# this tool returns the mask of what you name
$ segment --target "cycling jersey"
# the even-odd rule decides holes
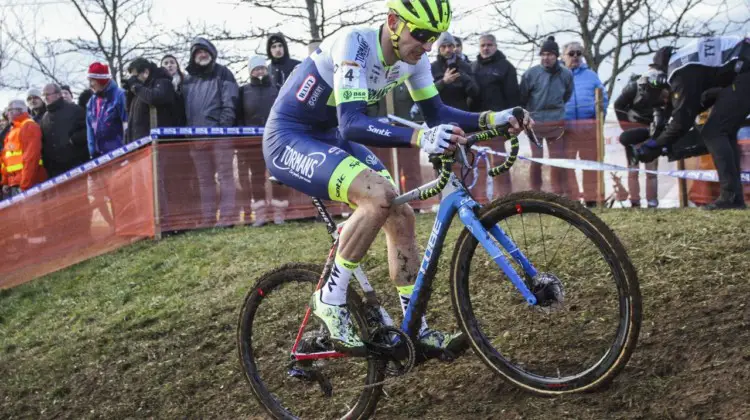
[[[380,43],[381,30],[368,28],[348,28],[325,40],[315,52],[298,66],[281,89],[269,116],[264,135],[263,150],[269,172],[284,183],[309,195],[348,203],[347,188],[357,174],[369,167],[390,178],[377,158],[362,144],[383,147],[409,147],[418,131],[410,128],[391,126],[388,122],[366,116],[367,105],[378,101],[397,85],[405,83],[414,101],[419,105],[428,124],[433,126],[443,122],[453,122],[468,131],[478,129],[479,114],[460,111],[443,104],[434,85],[429,61],[425,53],[415,65],[399,61],[390,66],[386,65]]]

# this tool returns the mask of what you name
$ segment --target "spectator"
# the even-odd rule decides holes
[[[11,128],[11,124],[9,118],[7,114],[7,108],[2,110],[2,114],[0,117],[0,146],[2,146],[4,140]]]
[[[174,110],[176,113],[176,126],[184,126],[186,122],[185,110],[184,106],[183,87],[185,76],[179,65],[178,61],[173,55],[167,54],[161,60],[161,65],[171,77],[171,81],[175,94],[175,98],[177,105]]]
[[[77,102],[78,106],[85,110],[87,109],[87,105],[94,93],[91,89],[87,88],[87,89],[83,90],[79,96],[78,97]]]
[[[144,58],[140,57],[132,61],[128,67],[129,78],[127,82],[128,123],[126,137],[128,142],[149,136],[151,128],[162,127],[174,127],[179,125],[179,113],[177,108],[180,104],[176,101],[176,94],[172,84],[172,76],[164,69]],[[152,109],[155,114],[155,126],[152,126]]]
[[[583,58],[583,46],[577,42],[572,42],[565,45],[563,60],[566,66],[573,73],[574,83],[573,95],[566,105],[566,156],[570,159],[576,159],[579,155],[582,160],[596,161],[598,157],[598,148],[596,132],[596,110],[595,89],[602,89],[603,109],[607,110],[608,102],[607,94],[597,74],[589,69]],[[587,206],[592,207],[597,203],[597,173],[593,171],[583,171],[583,198]],[[574,170],[568,170],[568,181],[575,198],[580,194]]]
[[[62,99],[69,103],[74,103],[72,92],[70,86],[66,85],[61,85],[63,86],[60,86],[61,92]]]
[[[554,38],[550,36],[542,45],[540,52],[540,64],[532,67],[522,75],[520,87],[520,105],[529,111],[536,122],[536,134],[540,139],[546,138],[549,158],[565,158],[564,140],[562,136],[564,124],[565,105],[572,95],[573,87],[573,77],[571,71],[559,64],[559,47]],[[552,185],[552,191],[558,194],[566,195],[570,193],[565,177],[566,173],[562,168],[550,167],[550,178]],[[542,167],[533,162],[530,166],[530,182],[532,190],[541,190],[542,184]],[[543,151],[535,145],[531,145],[532,156],[536,158],[543,158]]]
[[[467,63],[471,63],[471,62],[467,55],[463,53],[462,46],[462,39],[456,36],[454,36],[455,46],[455,52],[459,58],[460,58]]]
[[[39,89],[35,88],[30,88],[27,93],[27,105],[30,112],[32,119],[38,124],[46,111],[46,107],[44,102],[41,97],[41,93]]]
[[[42,142],[42,153],[44,164],[50,178],[52,178],[86,162],[89,158],[89,152],[87,144],[86,123],[86,114],[84,110],[63,98],[61,87],[55,84],[48,84],[43,89],[42,93],[47,103],[47,112],[41,120]]]
[[[479,112],[489,110],[497,111],[511,108],[520,105],[519,87],[515,68],[498,49],[495,37],[491,34],[480,35],[480,52],[476,60],[471,65],[473,74],[479,88],[479,95],[472,103],[470,109]],[[492,195],[497,196],[512,192],[512,182],[511,173],[493,179],[498,189]],[[482,179],[486,178],[485,174],[480,174]]]
[[[638,169],[638,164],[631,161],[630,156],[630,147],[644,142],[653,136],[648,126],[655,122],[654,115],[655,107],[659,106],[664,107],[669,99],[669,91],[665,89],[662,93],[659,104],[652,104],[650,99],[643,95],[643,89],[639,90],[638,83],[640,76],[634,75],[623,89],[614,104],[615,112],[620,126],[623,132],[620,136],[620,142],[625,146],[628,157],[628,164],[630,168]],[[649,208],[658,207],[658,179],[656,174],[646,173],[646,190],[647,204]],[[632,208],[641,208],[639,174],[635,171],[628,173],[628,187]],[[644,164],[646,169],[654,171],[658,169],[658,159]],[[663,130],[663,124],[657,124],[662,126],[657,131]]]
[[[106,64],[95,62],[90,65],[88,72],[89,85],[94,94],[88,102],[86,118],[88,147],[91,158],[96,158],[123,146],[124,124],[128,120],[126,105],[125,92],[119,88],[115,81],[111,79],[109,68]]]
[[[498,49],[494,35],[486,34],[480,37],[480,53],[472,64],[472,71],[479,87],[480,95],[474,103],[473,109],[477,111],[493,110],[497,111],[511,108],[520,105],[519,86],[515,68]]]
[[[41,153],[42,145],[42,134],[39,126],[28,114],[26,104],[21,100],[14,100],[9,103],[7,114],[11,123],[11,128],[4,141],[2,155],[0,159],[2,163],[2,180],[4,197],[11,197],[40,183],[47,179],[47,173],[43,165]]]
[[[267,43],[267,56],[271,63],[269,69],[272,83],[279,91],[291,73],[300,61],[290,58],[288,47],[285,37],[281,32],[270,36]]]
[[[217,50],[211,42],[198,36],[192,43],[190,54],[190,61],[187,70],[188,74],[183,85],[183,90],[188,127],[234,127],[236,120],[236,105],[238,101],[239,88],[231,71],[217,63]],[[190,151],[198,176],[202,212],[201,225],[216,225],[217,195],[214,175],[218,172],[221,193],[219,205],[221,216],[218,226],[229,226],[233,224],[232,215],[234,210],[235,192],[233,172],[233,150],[228,141],[218,140],[213,145],[203,142],[196,144]]]
[[[284,224],[285,210],[290,203],[286,199],[286,187],[276,185],[272,185],[272,197],[266,197],[266,165],[260,148],[251,148],[247,147],[238,150],[238,166],[240,178],[240,184],[243,191],[242,204],[248,221],[251,209],[255,215],[253,226],[259,227],[267,223],[267,208],[269,204],[274,210],[273,220],[275,224]],[[241,120],[239,125],[261,127],[265,126],[269,113],[279,91],[272,83],[264,57],[255,55],[249,59],[250,82],[240,88],[240,103],[242,110],[239,114]],[[251,196],[255,203],[251,204]],[[248,170],[251,174],[248,179]],[[252,196],[250,193],[252,185]]]
[[[469,110],[469,105],[468,100],[475,97],[479,94],[477,85],[471,73],[471,66],[467,63],[459,59],[455,52],[455,41],[452,35],[445,31],[436,42],[439,54],[437,58],[432,64],[432,74],[441,99],[446,105],[463,110]]]

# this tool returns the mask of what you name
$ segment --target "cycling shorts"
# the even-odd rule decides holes
[[[348,198],[348,189],[351,183],[358,174],[369,168],[386,178],[395,186],[393,178],[373,152],[363,145],[342,140],[336,128],[324,131],[317,131],[305,126],[291,123],[270,122],[266,125],[263,141],[263,152],[266,164],[270,174],[286,185],[313,197],[341,202],[352,205]]]

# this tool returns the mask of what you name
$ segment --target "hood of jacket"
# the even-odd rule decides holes
[[[268,37],[266,52],[267,52],[267,57],[275,63],[284,61],[290,58],[289,48],[287,42],[283,33],[279,32]],[[281,42],[284,47],[284,56],[278,59],[274,58],[271,54],[271,45],[276,42]]]
[[[217,60],[217,49],[210,41],[202,37],[196,37],[191,44],[189,65],[185,68],[187,72],[192,75],[211,72]],[[194,60],[196,52],[198,48],[206,49],[212,57],[211,62],[208,66],[199,66]]]
[[[581,63],[580,66],[574,69],[570,69],[573,74],[575,75],[585,71],[585,70],[589,69],[588,65],[585,63]]]

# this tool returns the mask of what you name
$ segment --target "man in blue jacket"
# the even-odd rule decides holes
[[[94,62],[89,68],[88,75],[89,85],[94,93],[88,102],[86,117],[87,137],[88,147],[91,158],[96,158],[123,146],[124,130],[124,123],[127,119],[127,112],[125,92],[110,78],[109,67],[105,64]]]
[[[603,85],[597,74],[589,68],[583,59],[583,46],[577,42],[571,42],[564,46],[563,61],[568,69],[573,73],[574,83],[573,93],[566,105],[565,119],[566,123],[566,134],[567,158],[597,161],[596,124],[596,108],[595,91],[598,87],[603,91],[603,107],[606,111],[608,104],[608,97]],[[597,174],[593,171],[583,171],[583,199],[590,208],[596,204],[597,196]],[[578,186],[573,170],[569,170],[568,176],[569,186],[575,197]]]

